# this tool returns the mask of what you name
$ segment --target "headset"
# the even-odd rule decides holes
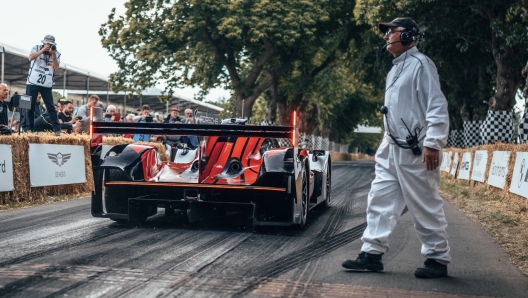
[[[400,33],[400,40],[402,44],[402,45],[407,46],[411,44],[415,41],[419,40],[423,38],[423,34],[420,32],[418,28],[414,27],[411,27],[413,28],[406,29]],[[413,20],[409,18],[407,18],[411,21]]]

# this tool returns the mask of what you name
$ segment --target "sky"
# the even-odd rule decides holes
[[[0,18],[0,42],[18,49],[27,50],[28,54],[34,45],[40,44],[45,35],[50,34],[55,36],[57,47],[61,54],[61,62],[95,73],[100,74],[106,77],[113,72],[118,70],[116,63],[110,58],[106,50],[102,47],[98,32],[102,24],[107,21],[112,8],[116,8],[116,15],[123,15],[125,11],[124,4],[126,0],[92,0],[88,1],[70,0],[19,0],[15,1],[2,1],[2,14]],[[205,100],[210,101],[215,101],[220,97],[230,97],[229,92],[222,89],[212,89]],[[197,93],[199,89],[186,88],[181,90],[177,90],[176,93],[185,97],[191,98]]]

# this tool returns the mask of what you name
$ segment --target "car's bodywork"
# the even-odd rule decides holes
[[[165,207],[166,214],[179,210],[185,210],[190,222],[198,221],[216,214],[222,214],[233,211],[250,211],[255,226],[283,226],[296,225],[304,227],[309,209],[320,204],[326,206],[330,200],[331,168],[331,159],[328,152],[320,150],[309,151],[298,147],[295,143],[290,147],[280,147],[277,138],[296,139],[296,126],[256,126],[252,125],[129,123],[100,122],[95,109],[91,129],[91,149],[95,188],[92,194],[92,216],[121,220],[145,221],[148,216],[156,214],[158,207]],[[200,145],[195,150],[178,148],[171,161],[161,161],[156,146],[128,144],[114,146],[102,156],[101,138],[103,134],[123,134],[132,132],[140,134],[165,135],[194,135],[199,137]]]

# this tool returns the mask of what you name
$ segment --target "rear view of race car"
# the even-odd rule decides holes
[[[331,176],[331,159],[328,152],[320,150],[309,151],[298,147],[295,143],[290,147],[279,146],[278,139],[296,140],[297,130],[296,126],[256,126],[234,119],[227,124],[178,124],[101,122],[95,115],[91,128],[92,142],[91,147],[95,186],[92,196],[92,216],[108,218],[113,220],[143,222],[149,217],[157,213],[160,206],[168,216],[176,210],[183,210],[190,223],[235,212],[244,212],[252,216],[254,226],[305,226],[309,210],[317,205],[326,206],[330,200]],[[101,134],[122,134],[130,132],[159,135],[193,135],[199,138],[199,148],[176,148],[171,161],[161,161],[156,147],[147,145],[125,144],[114,146],[102,156]]]

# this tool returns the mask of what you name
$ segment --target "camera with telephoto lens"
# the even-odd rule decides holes
[[[52,44],[51,46],[50,44],[50,49],[54,51],[58,50],[57,49],[57,46]]]

